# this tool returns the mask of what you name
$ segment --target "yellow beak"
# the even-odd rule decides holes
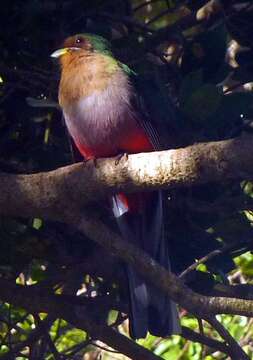
[[[72,51],[80,50],[80,48],[76,47],[69,47],[65,48],[59,49],[53,52],[50,56],[54,58],[58,58],[63,55],[64,55],[69,52]]]

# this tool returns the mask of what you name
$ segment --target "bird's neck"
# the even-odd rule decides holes
[[[95,92],[100,92],[107,88],[111,80],[117,72],[124,74],[118,62],[114,58],[107,55],[99,54],[92,54],[88,56],[78,56],[70,58],[67,57],[63,60],[66,62],[62,64],[62,73],[59,92],[59,99],[60,105],[64,108],[68,107],[68,105],[79,101],[79,100],[91,95]]]

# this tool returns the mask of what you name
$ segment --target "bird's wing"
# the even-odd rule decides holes
[[[178,119],[179,117],[177,109],[170,99],[169,92],[165,85],[153,76],[151,75],[139,75],[123,64],[123,69],[128,75],[134,88],[133,106],[138,115],[137,116],[138,121],[147,134],[154,147],[155,150],[159,150],[168,149],[169,147],[173,147],[175,138],[177,137],[176,133],[178,128],[179,123]]]

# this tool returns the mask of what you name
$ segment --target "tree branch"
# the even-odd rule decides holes
[[[79,218],[71,214],[69,221],[87,236],[101,245],[118,257],[137,268],[140,273],[157,287],[165,293],[177,303],[190,312],[201,318],[213,314],[234,314],[253,317],[253,301],[240,299],[202,296],[194,292],[189,288],[179,279],[173,274],[167,271],[151,258],[143,251],[130,243],[124,241],[100,221],[93,216],[83,215]]]
[[[245,360],[250,360],[250,359],[240,346],[235,340],[223,326],[215,317],[209,317],[206,319],[209,323],[218,333],[226,342],[230,349],[231,359],[238,360],[236,359]]]
[[[188,186],[213,181],[221,181],[235,179],[250,179],[253,175],[253,159],[251,155],[253,146],[252,136],[247,135],[236,139],[196,145],[182,149],[159,152],[131,155],[128,159],[123,158],[117,166],[114,159],[99,159],[96,166],[90,161],[87,165],[77,164],[46,173],[27,175],[0,175],[0,187],[5,190],[0,193],[0,213],[7,215],[28,216],[42,216],[60,220],[73,226],[120,258],[138,268],[137,270],[183,307],[200,317],[207,314],[228,313],[249,316],[253,316],[252,301],[207,297],[196,294],[183,284],[178,278],[161,267],[142,251],[131,244],[124,242],[121,238],[93,216],[88,216],[84,214],[82,206],[91,199],[98,198],[107,194],[119,191],[137,191],[179,186]]]
[[[182,329],[182,336],[187,339],[191,340],[191,341],[200,343],[209,347],[220,351],[228,355],[231,355],[231,349],[227,346],[225,342],[218,341],[193,331],[189,328],[183,326]]]
[[[216,142],[202,143],[180,149],[149,153],[136,154],[125,157],[115,164],[115,159],[98,159],[95,166],[92,160],[84,164],[79,163],[48,172],[29,175],[13,175],[4,173],[0,174],[0,188],[5,190],[0,192],[0,214],[4,215],[28,217],[33,216],[39,216],[50,219],[63,220],[63,209],[68,208],[69,213],[76,211],[89,202],[105,197],[106,195],[122,191],[126,192],[149,191],[168,188],[185,187],[212,182],[222,182],[232,180],[253,179],[253,159],[251,155],[253,150],[253,136],[245,135],[239,138]]]
[[[113,348],[135,360],[141,360],[145,359],[150,360],[156,360],[160,358],[158,357],[136,343],[130,340],[126,337],[115,331],[108,326],[98,323],[92,316],[88,306],[74,306],[63,300],[60,295],[47,294],[45,291],[38,286],[25,286],[17,285],[6,280],[0,278],[0,292],[1,300],[12,304],[19,307],[23,307],[32,313],[36,313],[45,312],[49,314],[53,314],[56,318],[64,319],[77,328],[82,329],[90,334],[93,339],[98,339],[107,344]]]
[[[90,201],[120,191],[129,192],[162,189],[170,187],[189,186],[217,181],[249,179],[253,178],[253,159],[251,155],[253,148],[252,136],[246,135],[236,139],[195,145],[182,149],[159,152],[132,155],[122,159],[116,166],[115,159],[99,159],[96,166],[92,161],[85,164],[76,164],[46,173],[27,175],[19,175],[1,174],[0,179],[0,187],[5,190],[0,192],[0,213],[4,215],[23,216],[40,216],[50,219],[56,219],[72,225],[93,240],[124,261],[135,266],[142,275],[184,308],[201,318],[221,313],[253,316],[253,302],[247,300],[205,296],[197,294],[184,285],[177,277],[163,268],[142,251],[131,244],[125,242],[93,215],[89,216],[83,212],[83,206]],[[34,296],[28,296],[24,303],[18,296],[12,297],[17,288],[11,290],[2,283],[4,279],[0,279],[1,295],[2,301],[8,301],[19,306],[23,303],[25,308],[36,312],[43,311],[38,307],[46,305],[44,310],[62,317],[77,327],[84,328],[94,337],[98,338],[128,356],[132,345],[127,346],[121,335],[103,325],[95,325],[88,315],[84,319],[74,314],[71,306],[67,304],[57,305],[54,297],[41,301],[45,294],[41,294],[36,307],[30,299],[34,300]],[[143,353],[138,358],[138,347],[135,352],[135,359],[143,358]],[[24,292],[25,298],[28,292]]]

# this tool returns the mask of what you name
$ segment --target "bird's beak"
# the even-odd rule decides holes
[[[63,55],[64,55],[69,52],[72,51],[76,51],[81,49],[77,47],[67,47],[65,48],[59,49],[53,52],[50,56],[54,58],[58,58]]]

